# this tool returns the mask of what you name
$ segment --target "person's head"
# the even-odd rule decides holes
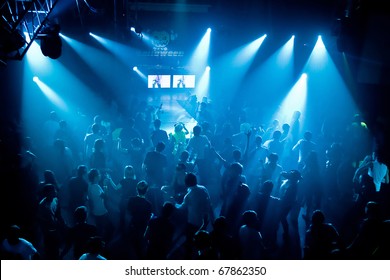
[[[197,185],[197,178],[195,174],[191,172],[189,173],[187,173],[185,177],[185,185],[189,187],[193,187]]]
[[[250,189],[248,185],[244,183],[242,183],[238,186],[237,191],[236,195],[239,200],[240,201],[244,201],[249,198],[251,191],[250,193]]]
[[[165,143],[161,141],[159,141],[156,145],[156,150],[157,152],[161,152],[164,151],[165,147]]]
[[[230,167],[230,171],[232,176],[238,176],[242,174],[243,170],[243,166],[242,164],[238,162],[233,162],[235,163],[231,163]]]
[[[273,182],[270,180],[266,180],[262,185],[260,189],[260,192],[265,195],[268,196],[270,195],[274,186]]]
[[[94,237],[90,237],[86,245],[86,251],[91,254],[102,254],[103,251],[105,246],[105,242],[103,240],[100,236],[92,236]]]
[[[97,183],[100,179],[101,174],[100,173],[98,169],[94,168],[92,168],[88,173],[88,181],[91,183]]]
[[[158,129],[161,127],[161,120],[159,119],[155,119],[154,122],[154,126],[157,130]]]
[[[91,128],[93,134],[98,134],[100,132],[100,128],[99,124],[95,123],[94,123]]]
[[[78,177],[82,177],[86,175],[88,173],[87,166],[85,165],[79,165],[77,168],[77,175]]]
[[[210,248],[211,244],[211,238],[209,232],[205,230],[200,230],[196,232],[194,236],[194,243],[195,247],[199,250],[202,250]]]
[[[142,180],[137,183],[137,187],[136,187],[138,195],[142,196],[146,196],[145,195],[147,191],[149,186],[147,182],[144,180]]]
[[[135,179],[135,171],[133,166],[131,165],[127,165],[126,167],[125,165],[124,172],[124,178],[130,178]]]
[[[254,210],[246,210],[242,215],[242,223],[247,226],[250,227],[255,227],[257,223],[258,219],[257,214]]]
[[[96,139],[94,143],[94,151],[96,152],[100,152],[104,150],[104,147],[105,143],[103,139]]]
[[[19,226],[17,225],[11,225],[8,230],[7,237],[8,242],[12,245],[15,245],[19,243],[21,236],[21,230]]]
[[[43,174],[44,180],[44,182],[53,184],[57,184],[55,173],[51,170],[45,170]]]
[[[57,197],[57,190],[55,185],[53,184],[48,183],[43,186],[42,192],[42,196],[48,198],[50,200],[55,197]]]
[[[174,126],[174,131],[177,133],[183,130],[183,125],[180,123],[176,123]]]
[[[242,153],[241,152],[239,149],[235,149],[234,151],[233,149],[232,156],[233,154],[233,158],[235,161],[239,161],[241,158]]]
[[[258,134],[255,138],[255,145],[258,147],[262,145],[263,140],[261,136],[259,135]]]
[[[195,125],[193,129],[193,135],[195,136],[199,136],[201,133],[202,129],[200,125]]]
[[[276,140],[280,140],[280,139],[282,135],[281,131],[279,130],[275,130],[273,133],[272,138]]]
[[[75,209],[73,214],[74,220],[77,224],[85,223],[87,219],[88,213],[87,207],[85,206],[80,206]]]
[[[308,141],[310,141],[312,138],[312,132],[308,131],[307,130],[304,134],[304,139]]]
[[[229,227],[228,224],[228,222],[225,216],[221,216],[217,218],[216,218],[213,223],[213,229],[215,232],[222,233],[227,231]]]
[[[324,214],[321,210],[318,209],[313,211],[311,219],[311,223],[315,226],[315,225],[319,225],[323,223],[324,223],[325,219],[325,215]]]
[[[163,217],[168,218],[172,215],[176,208],[174,204],[170,202],[165,202],[163,205],[161,214],[162,216]]]
[[[96,124],[100,125],[102,121],[102,119],[101,115],[95,115],[94,118],[94,124]]]
[[[367,218],[372,219],[379,219],[381,215],[381,207],[379,203],[372,201],[368,201],[365,208],[365,211]]]
[[[287,179],[291,182],[297,182],[302,179],[301,173],[297,170],[291,170],[288,172],[282,172],[283,177]]]
[[[187,150],[183,150],[185,151],[182,151],[180,155],[180,159],[182,162],[186,162],[188,159],[190,155],[188,151]]]
[[[67,123],[66,120],[62,120],[59,122],[59,126],[61,129],[65,129],[67,127]]]
[[[269,162],[272,163],[277,163],[278,161],[278,159],[279,157],[277,153],[270,153],[267,157]]]
[[[284,123],[282,126],[282,129],[284,133],[288,133],[290,129],[290,125],[288,123]]]
[[[49,117],[51,120],[58,121],[58,116],[56,111],[51,111],[49,115]]]

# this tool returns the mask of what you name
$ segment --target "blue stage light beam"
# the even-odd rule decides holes
[[[208,62],[209,51],[210,47],[211,30],[209,27],[194,51],[191,56],[190,60],[188,64],[189,69],[192,71],[196,73],[200,72],[201,73],[206,66]]]

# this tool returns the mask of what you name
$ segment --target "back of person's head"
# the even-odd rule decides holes
[[[290,125],[288,123],[284,123],[282,126],[283,131],[287,132],[285,133],[289,132],[290,128]]]
[[[262,144],[263,140],[263,138],[259,135],[258,134],[255,138],[255,141],[256,145],[260,146]]]
[[[19,239],[21,236],[21,230],[19,226],[17,225],[12,225],[8,228],[7,237],[8,242],[12,245],[14,245],[18,244],[20,240]]]
[[[57,111],[51,111],[49,117],[52,121],[53,120],[57,121],[58,120],[58,116],[56,112]]]
[[[188,151],[186,150],[184,150],[180,155],[180,160],[184,162],[188,160],[186,159],[188,159],[190,155]]]
[[[238,186],[237,190],[237,194],[236,192],[237,197],[240,201],[247,200],[245,199],[249,198],[251,191],[250,193],[250,189],[248,185],[244,183],[242,183]]]
[[[273,182],[270,180],[266,180],[262,185],[260,189],[260,192],[265,195],[268,196],[270,195],[274,186]]]
[[[191,172],[189,173],[187,173],[185,177],[185,185],[189,187],[192,187],[197,185],[197,178],[195,174]]]
[[[95,181],[95,180],[100,174],[99,170],[95,168],[92,168],[88,173],[88,181],[92,183]]]
[[[365,211],[367,218],[372,219],[380,219],[381,215],[381,207],[379,203],[372,201],[368,201],[365,208]]]
[[[210,247],[211,245],[211,238],[209,232],[205,230],[200,230],[196,232],[194,236],[194,241],[195,247],[199,250],[206,249]]]
[[[195,125],[193,129],[193,135],[195,136],[199,136],[201,133],[202,129],[200,125]]]
[[[144,180],[142,180],[137,183],[137,193],[142,196],[144,196],[145,195],[147,191],[149,186],[147,182]]]
[[[50,184],[46,184],[43,186],[42,193],[43,197],[52,198],[56,197],[57,195],[57,194],[56,186],[53,184],[48,183]]]
[[[273,133],[272,138],[276,140],[279,140],[280,139],[282,134],[280,130],[275,130]]]
[[[186,166],[184,163],[178,163],[176,166],[175,170],[177,171],[175,172],[186,172],[187,167]]]
[[[172,215],[175,210],[176,209],[174,204],[168,201],[163,204],[161,215],[166,218],[168,218]]]
[[[92,132],[92,133],[97,134],[100,132],[100,127],[98,123],[94,123],[91,128]]]
[[[54,148],[61,152],[65,151],[66,144],[64,140],[62,139],[56,139],[54,142]]]
[[[161,127],[161,120],[159,119],[155,119],[154,122],[154,127],[158,129]]]
[[[161,141],[159,141],[156,146],[156,151],[160,152],[164,151],[165,147],[165,143]]]
[[[100,124],[102,122],[102,118],[101,115],[95,115],[93,121],[94,119],[94,124]]]
[[[324,214],[321,210],[317,209],[318,210],[314,210],[312,214],[311,221],[311,222],[314,226],[319,225],[323,223],[324,223],[325,219],[325,215]]]
[[[235,161],[239,161],[241,158],[242,153],[241,152],[239,149],[235,149],[234,151],[233,149],[232,156],[233,154],[233,158]]]
[[[177,133],[181,131],[182,131],[183,127],[184,126],[180,123],[178,123],[174,125],[174,131]]]
[[[56,181],[55,173],[51,170],[47,169],[48,170],[44,170],[43,176],[46,183],[50,183],[54,184],[58,183]]]
[[[225,216],[220,216],[215,219],[213,223],[213,230],[218,233],[223,233],[227,231],[229,227],[228,226],[228,222]]]
[[[86,250],[88,253],[95,254],[100,254],[102,253],[105,246],[105,242],[103,241],[102,237],[98,236],[93,236],[88,239],[86,246]]]
[[[304,134],[304,139],[308,140],[309,142],[312,138],[312,132],[308,131],[307,130]]]
[[[67,123],[66,120],[61,120],[59,123],[59,127],[63,129],[67,127]]]
[[[84,176],[88,172],[87,167],[86,165],[79,165],[77,168],[77,176],[80,177]]]
[[[269,162],[274,163],[276,163],[277,162],[279,157],[277,153],[270,153],[267,157],[269,161]]]
[[[243,165],[241,163],[237,162],[234,162],[230,164],[230,170],[232,175],[234,176],[238,176],[242,174],[243,170]]]
[[[88,211],[86,206],[78,206],[74,211],[73,216],[76,223],[82,223],[86,222],[88,214]]]
[[[250,227],[255,227],[257,223],[258,219],[257,217],[257,213],[253,210],[246,210],[242,215],[242,223]]]
[[[102,151],[104,147],[105,142],[104,141],[103,139],[96,139],[94,143],[94,151]]]
[[[137,138],[132,138],[131,141],[131,145],[135,148],[141,148],[142,146],[142,140],[140,138],[136,137]]]
[[[134,179],[135,177],[135,170],[133,166],[131,165],[127,165],[126,167],[125,165],[124,172],[124,177],[126,178],[130,178]]]

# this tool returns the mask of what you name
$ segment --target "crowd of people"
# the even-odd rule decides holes
[[[388,164],[385,159],[385,143],[373,133],[358,114],[342,131],[334,131],[324,123],[317,134],[300,125],[301,112],[295,111],[290,124],[273,120],[268,128],[257,126],[243,111],[216,113],[210,110],[210,104],[204,103],[196,116],[197,124],[191,129],[181,122],[175,123],[171,134],[162,128],[162,119],[152,110],[140,106],[120,122],[103,118],[103,112],[98,112],[82,133],[74,131],[68,121],[59,117],[60,113],[53,110],[41,128],[40,138],[14,130],[14,148],[7,151],[2,159],[3,185],[3,201],[6,206],[2,220],[1,259],[159,259],[390,259],[390,197]]]

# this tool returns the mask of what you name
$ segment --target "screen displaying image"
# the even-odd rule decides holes
[[[173,83],[172,87],[175,88],[195,88],[195,75],[173,75]]]
[[[169,75],[148,75],[148,88],[170,88],[171,86],[171,76]]]

